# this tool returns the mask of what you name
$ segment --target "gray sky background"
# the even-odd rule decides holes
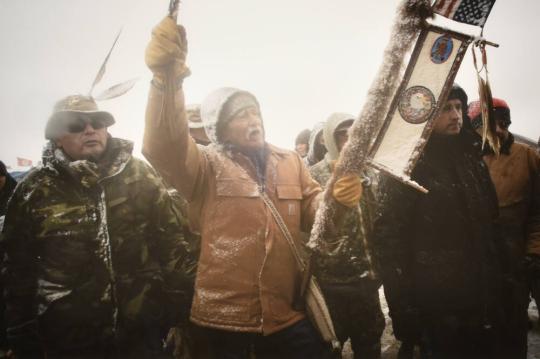
[[[188,64],[193,72],[184,85],[187,102],[199,102],[214,88],[232,85],[252,91],[260,100],[269,143],[292,149],[295,136],[299,131],[325,119],[331,112],[340,111],[358,114],[362,107],[365,95],[382,60],[382,54],[387,42],[398,0],[281,0],[267,1],[245,0],[183,0],[180,21],[187,29],[189,44]],[[123,33],[109,63],[106,74],[94,93],[136,76],[141,78],[132,91],[122,97],[99,103],[100,107],[113,113],[118,123],[109,129],[113,135],[136,141],[136,155],[140,155],[146,100],[151,75],[144,63],[144,51],[152,28],[166,13],[169,0],[0,0],[0,159],[15,168],[17,156],[39,161],[44,140],[43,129],[55,100],[69,94],[87,92],[95,75],[119,28],[123,26]],[[487,48],[493,95],[507,99],[511,107],[514,132],[536,139],[540,136],[540,122],[537,118],[539,64],[540,0],[498,0],[485,27],[485,37],[502,45],[499,49]],[[477,98],[476,76],[469,50],[457,79],[472,99]]]

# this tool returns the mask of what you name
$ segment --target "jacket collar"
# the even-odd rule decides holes
[[[132,157],[133,143],[127,140],[117,138],[109,137],[106,151],[102,160],[98,163],[86,160],[73,161],[67,157],[64,151],[56,146],[53,141],[49,141],[46,145],[43,151],[42,159],[44,167],[58,174],[64,173],[67,174],[82,185],[88,188],[93,186],[103,179],[115,176],[123,171],[123,170]]]

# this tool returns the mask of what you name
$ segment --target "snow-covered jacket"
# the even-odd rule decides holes
[[[499,203],[501,234],[511,256],[513,266],[519,265],[527,251],[540,256],[540,156],[532,147],[519,143],[515,143],[511,133],[503,145],[500,156],[493,154],[486,154],[484,158],[495,186]],[[519,267],[514,267],[518,271]]]
[[[373,185],[376,181],[371,180],[366,169],[363,174],[363,193],[362,198],[357,208],[347,209],[340,224],[339,232],[332,234],[332,238],[324,239],[328,244],[326,253],[322,253],[316,257],[316,265],[315,272],[322,286],[337,285],[349,285],[358,291],[367,288],[377,290],[379,281],[376,276],[371,251],[371,246],[369,242],[371,235],[373,217],[377,208],[375,189]],[[310,168],[310,172],[314,179],[324,187],[332,175],[332,162],[338,160],[339,152],[335,138],[335,130],[344,122],[354,120],[354,115],[342,113],[333,113],[325,123],[323,130],[325,145],[328,150],[324,159]],[[370,172],[370,176],[374,176],[374,172]]]
[[[91,161],[69,161],[62,151],[49,142],[43,153],[43,165],[32,170],[19,184],[8,207],[1,243],[5,254],[3,269],[8,337],[15,345],[28,346],[39,341],[45,345],[47,351],[72,353],[100,348],[114,342],[120,347],[126,347],[146,341],[160,343],[160,338],[151,336],[176,323],[182,310],[187,313],[189,303],[185,295],[191,290],[184,271],[186,248],[179,217],[162,182],[153,169],[143,162],[131,156],[132,143],[121,139],[109,138],[104,161],[98,166]]]
[[[473,145],[474,135],[464,130],[457,136],[432,135],[418,163],[412,173],[412,179],[429,190],[426,195],[387,176],[379,193],[384,193],[382,215],[375,221],[373,242],[393,323],[395,335],[405,341],[410,333],[408,328],[415,326],[422,328],[422,320],[436,321],[443,317],[450,318],[458,325],[481,328],[485,325],[495,325],[499,319],[501,275],[501,265],[505,257],[496,229],[498,211],[496,194],[486,166],[482,160],[479,148]]]
[[[143,153],[152,164],[190,203],[191,217],[198,221],[193,225],[201,232],[201,252],[199,260],[191,318],[198,325],[226,330],[270,334],[291,325],[304,317],[304,313],[293,309],[293,302],[298,292],[301,276],[289,246],[260,195],[260,191],[266,191],[286,223],[297,245],[301,246],[300,230],[309,231],[319,200],[321,188],[311,177],[297,154],[266,144],[264,153],[266,159],[262,177],[251,159],[239,152],[218,143],[205,147],[197,146],[188,134],[182,90],[177,90],[175,103],[167,102],[168,97],[155,87],[150,90],[143,149]],[[216,139],[212,131],[216,126],[222,106],[228,97],[232,96],[239,90],[223,89],[213,95],[215,107],[200,109],[210,137]],[[174,106],[174,111],[161,111],[165,100],[165,106]]]

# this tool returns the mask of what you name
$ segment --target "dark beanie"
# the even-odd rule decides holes
[[[471,127],[470,121],[468,116],[467,113],[468,97],[466,93],[463,89],[462,87],[455,83],[454,83],[450,92],[447,100],[457,99],[461,101],[462,106],[462,110],[463,126],[470,129]]]

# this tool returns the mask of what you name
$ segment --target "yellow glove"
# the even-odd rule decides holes
[[[191,73],[185,64],[187,52],[187,42],[185,30],[182,25],[177,25],[174,19],[167,16],[153,29],[151,40],[146,48],[145,61],[159,83],[164,84],[167,76],[171,76],[174,81],[187,76]]]
[[[361,180],[359,176],[355,174],[347,174],[338,179],[335,183],[333,189],[332,194],[335,199],[340,203],[346,207],[353,208],[357,206],[361,198],[363,189]]]

